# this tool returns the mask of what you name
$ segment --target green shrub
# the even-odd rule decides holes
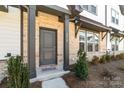
[[[81,50],[79,50],[78,53],[78,59],[76,64],[75,65],[75,69],[74,69],[76,76],[83,80],[86,80],[88,77],[88,66],[86,57],[86,53]]]
[[[100,63],[106,63],[106,55],[102,55],[100,59]]]
[[[111,55],[111,60],[114,61],[116,60],[116,56],[115,55]]]
[[[111,61],[111,56],[110,55],[106,55],[106,61],[109,62]]]
[[[69,70],[73,72],[74,72],[75,64],[71,64],[70,66],[69,64]]]
[[[22,63],[21,58],[22,57],[17,56],[15,57],[10,57],[10,58],[7,63],[8,63],[8,68],[7,66],[8,74],[7,72],[8,76],[7,79],[8,77],[8,87],[15,88],[28,88],[29,86],[29,74],[27,64]]]
[[[91,62],[91,63],[96,65],[97,64],[98,64],[100,60],[99,57],[95,56],[93,56],[93,58]]]
[[[124,65],[120,65],[118,68],[119,70],[124,71]]]
[[[124,53],[120,53],[119,55],[119,59],[124,60]]]
[[[117,54],[115,57],[116,60],[120,60],[120,54]]]

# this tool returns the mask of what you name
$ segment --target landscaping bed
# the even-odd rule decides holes
[[[88,79],[84,81],[85,80],[82,80],[75,76],[74,72],[72,71],[68,74],[67,74],[62,77],[66,82],[69,87],[74,88],[110,88],[108,87],[121,88],[119,87],[123,88],[124,86],[124,70],[119,68],[122,66],[124,66],[124,61],[120,60],[121,61],[117,60],[119,61],[114,61],[103,64],[91,65],[92,64],[88,65],[89,67],[89,72]],[[112,79],[108,77],[111,76],[112,76]],[[108,75],[105,74],[107,73]]]
[[[37,81],[32,83],[31,83],[29,88],[42,88],[42,81]],[[7,78],[5,78],[1,81],[0,86],[0,88],[7,88]]]

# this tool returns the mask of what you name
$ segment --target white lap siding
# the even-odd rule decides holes
[[[2,12],[0,10],[0,60],[6,59],[5,58],[5,56],[8,54],[6,53],[10,53],[15,56],[16,55],[20,55],[20,10],[17,8],[9,7],[8,13]]]

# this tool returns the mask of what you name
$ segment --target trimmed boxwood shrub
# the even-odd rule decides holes
[[[86,53],[81,50],[78,51],[78,56],[77,63],[75,65],[74,71],[76,76],[83,80],[86,80],[88,77],[88,66],[86,57]]]

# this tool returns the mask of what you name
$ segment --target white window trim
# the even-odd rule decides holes
[[[84,31],[85,35],[85,41],[79,41],[79,43],[85,43],[84,50],[85,51],[88,53],[90,53],[99,52],[100,50],[99,45],[100,47],[100,34],[98,33],[99,34],[98,37],[99,40],[98,43],[95,43],[95,32],[91,32],[91,31],[86,30]],[[87,35],[88,33],[92,33],[93,35],[94,42],[93,40],[92,42],[87,40]],[[93,51],[88,51],[88,43],[92,43],[93,45]],[[95,51],[95,44],[98,44],[98,51]],[[80,32],[82,32],[81,30]],[[80,37],[80,34],[79,35]],[[87,47],[87,48],[86,49],[86,47]]]

